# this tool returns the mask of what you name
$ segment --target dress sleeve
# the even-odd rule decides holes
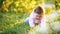
[[[34,21],[34,15],[32,13],[29,18],[29,23],[30,27],[34,27],[35,26]]]

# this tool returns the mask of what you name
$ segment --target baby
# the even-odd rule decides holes
[[[30,14],[29,18],[26,20],[26,23],[28,20],[30,27],[33,27],[37,25],[42,25],[42,24],[45,24],[41,22],[44,22],[44,13],[43,13],[43,9],[39,6]],[[42,24],[41,24],[42,23]]]

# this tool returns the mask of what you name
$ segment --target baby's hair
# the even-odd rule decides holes
[[[35,13],[39,14],[43,13],[43,11],[42,7],[38,6],[34,11]]]

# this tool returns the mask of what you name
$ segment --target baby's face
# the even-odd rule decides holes
[[[36,17],[36,19],[40,20],[43,16],[43,13],[39,14],[37,14]]]

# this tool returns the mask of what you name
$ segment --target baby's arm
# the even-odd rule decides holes
[[[46,26],[46,17],[43,17],[41,21],[41,25],[42,27]]]
[[[34,27],[35,26],[34,21],[34,13],[33,11],[30,15],[29,19],[29,23],[30,27]]]
[[[29,19],[29,23],[30,27],[34,27],[35,26],[33,18],[30,17]]]

